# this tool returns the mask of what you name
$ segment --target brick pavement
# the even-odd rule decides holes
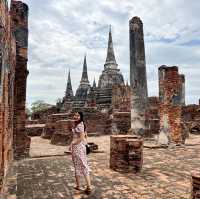
[[[89,155],[89,160],[92,170],[92,175],[93,191],[89,196],[73,190],[74,183],[72,162],[71,161],[70,155],[36,158],[32,158],[21,161],[15,163],[13,168],[17,175],[17,190],[16,194],[18,199],[41,199],[45,198],[52,199],[59,199],[63,198],[68,199],[74,198],[75,199],[83,198],[100,199],[102,198],[107,199],[117,198],[122,199],[134,198],[143,199],[170,199],[189,199],[191,187],[190,186],[190,171],[193,169],[200,168],[200,136],[193,136],[187,141],[188,146],[184,146],[168,149],[148,148],[144,148],[144,165],[141,173],[137,174],[123,174],[115,172],[109,169],[109,136],[101,136],[103,137],[90,138],[90,141],[94,141],[100,146],[100,150],[105,150],[101,153],[94,153]],[[37,139],[38,146],[40,146],[40,155],[43,149],[45,152],[45,144],[41,143],[45,140],[41,139],[39,144]],[[58,149],[58,155],[61,155],[61,151],[67,149],[64,147]],[[56,148],[54,152],[56,156]]]

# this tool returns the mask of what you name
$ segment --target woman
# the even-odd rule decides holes
[[[85,133],[85,125],[83,119],[83,113],[81,112],[77,112],[74,116],[75,124],[73,130],[72,128],[73,136],[73,140],[70,146],[70,150],[72,151],[72,158],[75,170],[76,187],[75,188],[76,190],[80,190],[80,176],[84,176],[87,186],[87,187],[85,190],[86,193],[90,193],[91,191],[91,183],[89,173],[89,167],[87,161],[86,153],[86,149],[85,144],[86,144]]]

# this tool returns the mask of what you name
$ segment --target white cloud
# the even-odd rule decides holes
[[[88,67],[88,73],[91,84],[95,75],[96,81],[103,68],[106,56],[108,29],[109,25],[112,24],[114,46],[116,58],[125,80],[129,77],[129,31],[128,24],[130,19],[134,16],[138,16],[142,19],[144,27],[147,69],[149,95],[158,95],[157,69],[159,65],[178,65],[186,77],[186,97],[187,103],[197,103],[200,96],[200,90],[197,88],[200,83],[200,74],[199,63],[200,51],[198,45],[181,45],[193,41],[198,40],[200,35],[200,25],[199,16],[200,4],[199,0],[188,1],[180,0],[150,0],[131,0],[103,0],[99,1],[95,0],[48,0],[48,4],[45,0],[24,0],[29,6],[30,10],[29,25],[30,29],[29,46],[29,61],[28,66],[30,73],[28,80],[28,91],[27,98],[29,104],[38,99],[43,99],[50,103],[55,103],[56,99],[63,96],[65,90],[66,80],[66,76],[64,72],[67,68],[71,68],[71,74],[74,93],[80,81],[84,54],[87,53]]]

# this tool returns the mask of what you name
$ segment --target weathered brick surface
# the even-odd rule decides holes
[[[48,139],[52,139],[51,138],[53,135],[55,131],[55,127],[56,121],[68,119],[72,118],[70,117],[72,116],[68,113],[57,113],[59,114],[54,114],[47,116],[47,121],[45,127],[41,136],[44,138]]]
[[[141,170],[143,161],[143,140],[140,139],[136,137],[129,135],[118,135],[116,136],[111,136],[110,139],[110,168],[117,171],[122,172],[137,172]]]
[[[147,135],[151,136],[157,134],[159,134],[159,126],[160,128],[159,124],[160,120],[159,113],[159,98],[157,97],[148,97],[148,106],[147,113],[146,117],[148,121],[148,131],[149,131]]]
[[[55,106],[53,106],[49,108],[44,110],[38,111],[32,114],[31,116],[31,120],[38,120],[40,124],[48,122],[47,121],[48,115],[55,114],[59,112],[59,109]]]
[[[125,112],[129,112],[131,111],[130,98],[131,98],[130,95],[131,95],[130,86],[126,85],[114,85],[112,89],[112,106],[114,110]]]
[[[129,130],[131,127],[131,113],[129,112],[115,112],[112,114],[111,129],[111,133],[109,134],[127,134]]]
[[[200,136],[200,105],[186,105],[188,106],[183,106],[182,111],[183,109],[182,113],[184,122],[186,126],[187,127],[189,132],[195,134],[199,134]]]
[[[28,136],[41,136],[42,133],[45,126],[45,124],[33,124],[29,125],[26,125],[25,129]]]
[[[13,92],[14,84],[13,80],[15,75],[16,49],[15,39],[11,33],[10,24],[10,17],[6,0],[0,0],[0,192],[2,191],[2,187],[4,187],[5,179],[9,166],[10,162],[12,159],[13,149],[12,151],[13,135],[13,129],[12,125],[13,121]]]
[[[89,142],[98,143],[99,149],[103,153],[91,153],[88,157],[89,164],[92,171],[91,174],[92,186],[93,190],[91,194],[87,195],[74,189],[75,183],[73,164],[70,155],[61,156],[66,150],[66,146],[59,146],[51,145],[48,140],[37,137],[33,138],[34,142],[31,142],[31,150],[35,150],[36,153],[32,159],[27,159],[20,161],[18,161],[14,168],[17,183],[16,196],[21,199],[36,198],[43,199],[47,198],[52,199],[59,199],[63,198],[72,199],[89,198],[96,199],[109,198],[118,199],[116,198],[128,199],[189,199],[191,194],[191,171],[200,168],[200,137],[196,135],[192,135],[189,139],[186,140],[186,146],[182,146],[174,148],[143,148],[144,157],[144,161],[141,172],[136,174],[132,172],[126,173],[119,173],[109,168],[110,148],[110,141],[109,136],[93,137],[89,137]],[[81,189],[83,189],[85,184],[82,178],[81,185]],[[36,158],[36,157],[44,155],[45,157],[41,158]],[[46,156],[55,155],[52,157],[46,157]],[[54,152],[50,151],[53,147]],[[144,141],[144,146],[145,146],[146,141]],[[55,156],[56,154],[61,157]]]
[[[51,138],[51,144],[60,145],[67,145],[71,143],[72,139],[72,132],[71,130],[74,124],[74,120],[60,120],[56,122],[55,127],[55,131],[52,137]]]
[[[27,57],[28,43],[28,6],[20,1],[11,1],[11,11],[10,9],[11,16],[11,29],[15,36],[16,40],[16,67],[14,83],[14,118],[13,122],[14,134],[13,138],[14,140],[14,154],[15,158],[19,158],[23,157],[28,156],[29,149],[30,145],[30,138],[26,135],[25,128],[26,115],[25,113],[26,91],[26,81],[28,73],[27,66],[27,61],[28,55]]]
[[[183,96],[184,89],[183,84],[183,75],[178,74],[178,67],[174,66],[172,67],[162,66],[160,67],[159,68],[159,87],[160,109],[160,129],[159,142],[162,144],[167,144],[172,142],[177,143],[183,143],[185,142],[185,138],[183,134],[182,122],[183,122],[182,114]]]
[[[28,39],[27,30],[27,6],[21,2],[16,1],[12,1],[11,10],[9,13],[7,2],[6,0],[0,0],[0,77],[1,75],[0,82],[0,171],[1,175],[0,184],[0,191],[7,175],[8,168],[13,156],[13,152],[16,152],[17,148],[24,149],[20,151],[23,153],[25,149],[30,144],[30,140],[25,136],[25,105],[26,83],[25,81],[27,73],[26,67],[27,57],[27,37]],[[18,129],[18,133],[16,133],[16,129]],[[24,143],[26,143],[26,147],[24,147]]]

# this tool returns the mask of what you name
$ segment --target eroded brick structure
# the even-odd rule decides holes
[[[184,93],[184,80],[183,75],[178,74],[178,67],[174,66],[172,67],[163,66],[159,67],[159,88],[160,110],[160,127],[159,142],[160,144],[179,143],[184,143],[185,139],[182,128],[182,106],[184,103],[184,98],[183,100]]]
[[[143,162],[143,140],[131,135],[118,135],[116,136],[111,136],[110,139],[110,168],[117,171],[122,172],[137,172],[141,170]]]
[[[55,131],[52,137],[51,138],[51,144],[62,145],[67,145],[71,143],[72,139],[72,132],[71,130],[73,126],[74,121],[72,120],[60,120],[55,123]]]
[[[55,125],[57,121],[61,120],[65,120],[71,118],[71,115],[68,113],[59,113],[57,114],[52,114],[47,117],[47,119],[46,124],[44,128],[41,136],[43,137],[41,138],[50,139],[51,139],[51,138],[53,135],[55,131]]]
[[[129,96],[131,95],[130,86],[128,85],[114,85],[112,91],[112,107],[114,110],[115,111],[130,112],[131,109],[130,100],[131,97]]]
[[[200,105],[186,105],[188,106],[183,106],[182,111],[182,115],[184,122],[184,123],[186,126],[188,130],[188,132],[195,134],[199,134],[200,136]]]
[[[37,120],[39,124],[42,124],[47,122],[48,115],[50,115],[55,114],[59,112],[59,109],[55,106],[53,106],[47,109],[42,110],[34,112],[31,116],[31,118],[32,119],[30,120],[27,120],[27,123],[31,123],[31,121],[32,120],[35,121]]]
[[[141,20],[137,17],[133,17],[129,22],[130,47],[130,74],[131,96],[131,127],[137,135],[138,134],[143,135],[145,134],[146,126],[146,117],[147,99],[148,95],[147,88],[146,67],[145,56],[144,37],[143,32],[143,25]]]
[[[111,119],[112,117],[111,121],[111,125],[110,134],[128,134],[128,132],[131,127],[131,113],[129,112],[115,112],[110,116],[112,116]]]
[[[10,162],[12,160],[13,152],[12,143],[13,145],[13,128],[12,124],[13,120],[13,95],[14,83],[13,81],[15,73],[15,66],[16,50],[15,39],[11,33],[10,26],[10,19],[7,1],[3,0],[0,0],[0,80],[1,78],[0,87],[0,191],[1,191],[5,181],[5,177],[6,177]]]
[[[27,53],[28,25],[27,21],[28,11],[28,6],[19,1],[11,1],[11,11],[8,10],[8,5],[6,0],[0,0],[0,74],[1,78],[0,93],[0,175],[0,192],[4,184],[5,180],[4,180],[8,172],[9,166],[14,154],[15,157],[23,156],[28,153],[27,148],[29,148],[30,140],[25,133],[25,107],[26,85],[26,80],[27,72],[26,68],[27,58]]]
[[[14,90],[14,116],[13,125],[14,153],[15,157],[18,158],[27,156],[29,152],[30,142],[30,138],[26,135],[25,128],[25,124],[26,116],[25,112],[26,92],[26,83],[28,72],[27,67],[28,55],[27,57],[28,49],[28,6],[20,1],[11,1],[11,11],[10,9],[11,16],[11,29],[16,39],[16,64],[14,84],[15,85]]]
[[[148,131],[147,135],[151,136],[157,134],[159,134],[159,119],[160,121],[159,114],[159,98],[157,97],[148,97],[148,106],[147,113],[146,117],[148,121]]]

